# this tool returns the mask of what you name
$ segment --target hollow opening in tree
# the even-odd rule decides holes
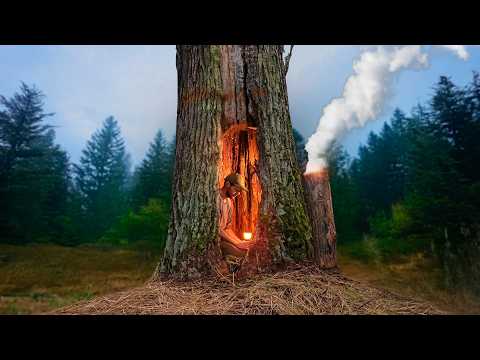
[[[230,126],[224,133],[222,140],[222,154],[219,175],[219,181],[220,189],[224,184],[224,178],[234,171],[244,177],[248,193],[244,192],[233,200],[234,206],[232,225],[233,230],[238,237],[242,239],[248,239],[249,235],[254,239],[258,217],[262,191],[258,172],[259,153],[257,143],[256,128],[248,125],[244,123]]]

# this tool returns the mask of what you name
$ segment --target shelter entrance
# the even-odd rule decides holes
[[[240,174],[245,180],[245,185],[248,189],[248,193],[243,192],[241,196],[236,197],[233,201],[234,205],[232,224],[233,230],[239,238],[248,239],[250,234],[254,237],[257,223],[261,198],[261,187],[258,172],[259,152],[258,150],[256,128],[243,123],[233,125],[224,133],[222,141],[222,153],[220,169],[220,187],[223,187],[224,182],[224,178],[233,172]]]

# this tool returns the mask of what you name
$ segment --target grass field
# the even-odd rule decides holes
[[[475,297],[467,291],[448,291],[442,287],[441,272],[430,261],[419,254],[398,259],[389,263],[385,263],[369,260],[359,260],[349,255],[349,250],[340,248],[338,254],[338,261],[340,269],[345,275],[354,279],[366,282],[376,287],[383,288],[405,296],[424,300],[433,304],[438,308],[448,313],[455,314],[480,314],[480,299]]]
[[[151,275],[160,256],[140,251],[121,249],[101,248],[94,246],[85,246],[74,248],[63,247],[54,245],[34,245],[22,246],[0,245],[0,314],[34,314],[48,311],[82,300],[88,299],[100,295],[137,286],[145,282]]]
[[[132,249],[104,248],[94,246],[86,246],[71,248],[52,245],[34,245],[22,246],[0,245],[0,314],[36,314],[46,312],[81,301],[142,285],[151,275],[161,255]],[[438,274],[422,257],[412,257],[388,265],[364,261],[355,260],[340,248],[339,255],[339,265],[342,272],[349,277],[377,287],[391,290],[399,294],[428,301],[449,313],[467,313],[480,314],[480,302],[465,293],[449,293],[439,287]]]

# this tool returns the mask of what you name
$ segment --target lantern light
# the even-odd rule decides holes
[[[243,234],[243,238],[246,240],[250,240],[252,237],[252,233],[250,232],[244,232]]]

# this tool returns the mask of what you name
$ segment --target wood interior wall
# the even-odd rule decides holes
[[[233,125],[233,126],[225,132],[222,141],[222,161],[220,167],[220,186],[223,186],[225,177],[232,172],[236,172],[243,176],[245,180],[245,184],[249,191],[248,194],[244,192],[234,200],[234,205],[235,209],[233,219],[233,228],[236,234],[242,239],[243,232],[251,232],[255,235],[255,230],[258,217],[260,201],[261,201],[261,185],[256,170],[258,165],[259,155],[256,136],[256,129],[250,128],[245,124]]]

